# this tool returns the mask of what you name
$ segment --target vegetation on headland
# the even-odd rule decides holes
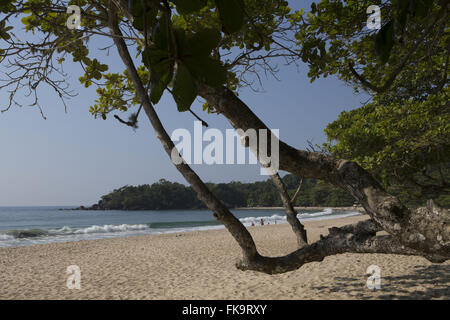
[[[102,197],[98,203],[87,209],[96,210],[153,210],[176,209],[197,209],[206,208],[203,203],[199,200],[191,187],[163,179],[151,185],[125,186],[117,189]],[[247,207],[269,207],[282,206],[282,202],[275,186],[269,178],[268,180],[249,183],[236,182],[224,183],[208,183],[208,186],[217,197],[224,202],[228,208]],[[354,199],[343,190],[326,183],[313,179],[304,179],[300,193],[295,202],[295,206],[350,206],[354,205]],[[300,179],[292,175],[286,175],[283,179],[291,195],[294,194],[300,183]]]
[[[202,202],[197,198],[195,192],[191,187],[161,179],[161,180],[151,185],[125,186],[115,190],[106,195],[102,196],[98,203],[88,208],[79,207],[83,209],[98,210],[154,210],[177,209],[199,209],[206,208]],[[268,180],[249,183],[236,182],[224,183],[207,183],[212,192],[230,208],[247,207],[281,207],[282,203],[276,188],[269,178]],[[321,206],[332,207],[351,206],[355,203],[353,198],[340,188],[316,179],[304,179],[300,192],[295,201],[294,206]],[[299,177],[288,174],[283,179],[291,196],[296,192],[300,182]],[[450,197],[441,197],[437,199],[443,205],[450,206]],[[416,199],[414,203],[421,204],[421,199]]]

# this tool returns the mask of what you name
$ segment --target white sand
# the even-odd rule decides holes
[[[226,230],[211,230],[198,232],[134,237],[39,245],[0,249],[0,299],[374,299],[431,299],[450,299],[450,260],[443,264],[433,264],[420,257],[374,254],[346,254],[328,257],[322,262],[309,263],[294,271],[279,275],[268,275],[250,271],[242,272],[234,268],[234,262],[240,255],[240,249]],[[295,249],[295,238],[288,224],[249,228],[262,254],[275,256],[285,254]],[[366,215],[341,219],[305,222],[310,241],[316,241],[320,234],[326,234],[329,226],[340,226],[367,218]],[[366,288],[366,268],[370,265],[378,265],[381,269],[381,290],[373,292]],[[66,285],[66,268],[70,265],[78,265],[81,269],[81,290],[69,290]]]

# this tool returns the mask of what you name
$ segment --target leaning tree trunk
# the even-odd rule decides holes
[[[297,217],[297,213],[294,208],[294,204],[293,202],[295,198],[291,199],[288,193],[286,186],[281,178],[278,173],[270,176],[280,195],[284,208],[285,208],[287,220],[296,236],[297,242],[300,249],[306,245],[307,245],[307,233],[303,225]]]
[[[363,206],[370,217],[380,224],[382,228],[397,239],[403,245],[421,252],[431,260],[441,261],[445,257],[450,258],[450,210],[440,209],[435,206],[413,210],[408,209],[395,197],[387,193],[375,179],[366,171],[354,162],[346,160],[340,160],[324,154],[295,149],[280,140],[280,169],[307,178],[314,178],[327,181],[346,190]],[[221,114],[226,117],[234,128],[243,130],[254,129],[266,129],[270,132],[267,127],[233,92],[226,88],[215,88],[202,84],[198,84],[199,94]]]
[[[223,203],[214,196],[208,188],[193,170],[184,162],[175,165],[177,169],[190,184],[196,192],[198,197],[213,213],[215,218],[225,225],[225,226],[239,244],[243,252],[244,257],[244,261],[251,261],[254,257],[258,255],[255,244],[250,234],[243,224],[230,212]],[[109,11],[103,13],[108,16],[109,23],[109,27],[120,56],[125,65],[134,87],[139,100],[142,104],[145,112],[159,139],[169,157],[173,156],[171,151],[176,150],[173,142],[170,138],[163,126],[151,102],[147,92],[140,78],[118,26],[117,17],[115,10],[112,6]]]

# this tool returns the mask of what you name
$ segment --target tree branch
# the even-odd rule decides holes
[[[409,210],[395,197],[388,194],[370,174],[353,161],[336,159],[328,155],[296,149],[281,141],[280,142],[280,169],[305,178],[313,178],[327,181],[346,190],[365,208],[366,212],[390,234],[404,245],[410,248],[420,251],[424,254],[439,254],[450,257],[450,215],[449,209],[441,209],[440,213],[424,212],[420,213],[416,210]],[[235,129],[241,129],[245,131],[251,128],[256,130],[265,129],[270,132],[267,127],[233,92],[226,88],[213,88],[201,83],[198,86],[199,94],[211,104],[215,106],[217,111],[226,117]]]
[[[310,245],[301,248],[287,255],[279,257],[264,257],[259,255],[249,262],[242,261],[237,263],[237,268],[244,271],[249,270],[257,271],[272,274],[282,273],[295,270],[307,263],[314,262],[319,262],[328,256],[345,253],[374,253],[389,254],[412,255],[423,256],[423,252],[407,248],[390,235],[386,236],[376,236],[376,232],[381,231],[381,226],[372,220],[365,220],[353,225],[349,225],[339,228],[334,227],[329,229],[329,235]],[[448,256],[432,255],[425,258],[437,263],[441,263],[448,259]]]
[[[303,178],[301,178],[299,185],[296,191],[291,200],[292,204],[295,205],[295,201],[301,190],[303,182]]]
[[[287,190],[286,186],[283,181],[280,177],[278,173],[270,176],[278,191],[280,195],[283,205],[285,208],[287,220],[291,226],[293,231],[296,236],[298,244],[300,248],[307,245],[307,233],[303,225],[297,217],[297,213],[293,207],[293,203],[290,198]]]
[[[271,274],[283,273],[295,270],[307,263],[314,262],[320,262],[327,256],[346,253],[377,253],[390,254],[413,255],[422,255],[422,253],[405,247],[391,236],[385,236],[359,237],[351,233],[336,233],[323,238],[312,244],[297,250],[285,256],[279,257],[264,257],[259,255],[249,262],[241,261],[235,266],[242,271],[251,270]],[[436,257],[434,261],[443,262],[443,260]]]

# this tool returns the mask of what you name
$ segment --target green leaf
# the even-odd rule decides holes
[[[394,25],[392,21],[390,21],[381,28],[377,35],[375,39],[375,50],[379,58],[382,63],[386,63],[388,61],[392,48],[394,44]]]
[[[8,5],[9,5],[14,1],[12,0],[0,0],[0,10],[6,10],[4,11],[6,14],[7,10],[6,12]]]
[[[101,73],[97,71],[96,70],[93,74],[93,76],[96,80],[100,80],[102,77]]]
[[[155,66],[165,59],[168,59],[168,52],[165,50],[160,49],[155,47],[151,47],[147,50],[146,48],[142,53],[142,61],[145,66],[149,69],[149,63],[148,59],[150,59],[150,65]]]
[[[414,16],[416,16],[420,18],[424,18],[428,13],[432,6],[433,2],[434,1],[426,0],[415,0],[413,6],[413,12]]]
[[[176,6],[176,10],[181,14],[187,14],[192,13],[198,11],[204,7],[206,6],[207,2],[204,0],[172,0],[172,1]]]
[[[164,91],[172,80],[173,77],[174,65],[173,61],[166,59],[153,67],[151,74],[151,92],[150,97],[153,104],[157,104],[160,100],[164,92]]]
[[[192,76],[187,67],[183,64],[179,62],[177,72],[175,76],[174,84],[173,89],[173,95],[177,105],[179,111],[182,112],[189,110],[197,95],[197,89]]]
[[[221,39],[221,35],[219,31],[215,29],[209,29],[202,29],[197,32],[193,35],[187,39],[186,46],[189,53],[193,55],[205,54],[209,55],[213,49],[217,47]]]
[[[221,65],[220,61],[216,60],[209,56],[196,56],[192,57],[188,57],[183,60],[187,67],[191,73],[196,79],[209,85],[214,87],[218,87],[222,85],[226,82],[227,78],[227,74],[225,70]]]
[[[400,27],[400,30],[404,30],[406,23],[408,10],[409,2],[411,1],[407,0],[398,0],[396,4],[397,8],[397,13],[396,17]]]
[[[167,87],[167,85],[164,85],[161,81],[157,81],[159,82],[152,83],[152,85],[150,97],[151,101],[153,104],[157,104],[160,100],[164,92],[164,91]]]
[[[104,64],[100,64],[98,68],[101,72],[106,72],[108,69],[109,68],[108,65]],[[64,57],[63,60],[61,61],[64,61]]]
[[[137,30],[142,31],[144,30],[144,16],[146,20],[145,22],[147,26],[152,26],[156,23],[157,19],[157,14],[156,10],[149,10],[145,15],[142,13],[136,16],[135,17],[133,23],[133,28],[134,26]]]
[[[173,73],[174,62],[173,64],[173,59],[169,60],[170,59],[166,59],[162,60],[158,63],[152,65],[151,68],[151,73],[157,74],[160,78],[161,77],[166,74],[167,74],[171,69]]]
[[[244,23],[244,13],[241,7],[242,2],[239,0],[215,0],[217,8],[218,8],[221,20],[224,28],[227,33],[234,33],[240,30]]]
[[[173,59],[169,59],[167,51],[154,47],[150,47],[149,49],[142,52],[142,60],[144,65],[150,70],[151,90],[151,95],[150,93],[151,100],[154,104],[158,103],[161,98],[164,91],[172,79],[173,75],[174,65]],[[150,59],[150,64],[149,66],[148,59]]]
[[[156,24],[153,30],[153,34],[152,35],[153,41],[158,48],[165,50],[167,50],[169,41],[168,32],[167,16],[168,15],[164,14],[159,18],[159,20]]]
[[[10,40],[8,39],[10,39],[10,35],[2,30],[0,30],[0,39]]]
[[[152,103],[157,104],[161,98],[164,91],[172,79],[173,75],[174,64],[173,60],[169,60],[167,51],[162,50],[155,47],[150,47],[149,49],[142,52],[142,62],[149,70],[150,68],[151,92],[150,96]],[[150,59],[150,64],[149,66],[148,59]]]
[[[0,8],[2,6],[6,6],[9,2],[13,2],[10,0],[0,0]]]
[[[181,28],[174,28],[174,33],[176,41],[177,46],[178,56],[182,56],[186,48],[186,33],[185,29]],[[172,41],[170,42],[171,46],[171,50],[173,53],[173,43]]]

